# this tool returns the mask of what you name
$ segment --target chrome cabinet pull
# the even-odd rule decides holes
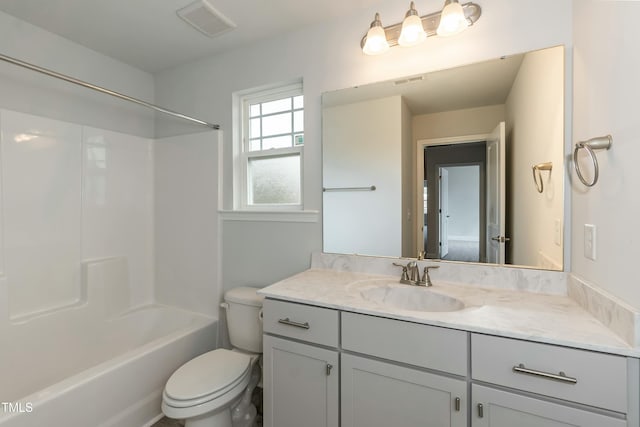
[[[529,369],[524,366],[524,364],[520,364],[512,368],[514,372],[522,374],[535,376],[548,379],[571,384],[577,384],[577,379],[572,377],[568,377],[563,371],[559,372],[559,374],[555,374]]]
[[[278,323],[300,328],[305,329],[309,329],[310,327],[309,323],[307,322],[302,323],[298,322],[292,321],[287,317],[288,318],[280,319],[279,318]]]
[[[478,416],[479,418],[483,418],[484,416],[484,408],[482,403],[478,403],[477,408],[478,412]]]
[[[326,375],[329,376],[330,376],[332,368],[333,368],[333,365],[329,364],[326,364]]]
[[[461,407],[461,399],[458,397],[456,397],[454,403],[455,412],[456,411],[460,411]]]

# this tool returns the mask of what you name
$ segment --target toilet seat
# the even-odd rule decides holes
[[[163,395],[163,403],[174,408],[186,408],[200,405],[218,398],[237,388],[241,384],[247,382],[251,371],[251,359],[248,355],[224,349],[217,349],[197,357],[188,362],[177,370],[168,380]]]

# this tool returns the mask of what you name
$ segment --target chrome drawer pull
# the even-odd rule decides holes
[[[279,323],[287,325],[304,329],[309,329],[310,327],[309,323],[307,322],[302,323],[298,322],[292,321],[288,318],[283,318],[285,319],[279,319],[278,322]]]
[[[484,407],[482,403],[478,403],[477,408],[478,412],[478,416],[479,418],[483,418],[484,416]]]
[[[459,412],[461,409],[461,399],[458,397],[456,397],[454,403],[455,401],[454,405],[455,411]]]
[[[575,384],[577,383],[577,379],[572,377],[568,377],[564,372],[559,372],[559,374],[555,374],[529,369],[524,366],[524,364],[520,364],[517,366],[513,366],[513,372],[529,375],[545,378],[566,383]]]

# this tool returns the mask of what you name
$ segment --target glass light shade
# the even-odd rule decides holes
[[[389,45],[387,41],[385,32],[383,26],[374,26],[369,29],[367,35],[365,44],[363,48],[363,52],[368,55],[375,55],[383,53],[389,49]]]
[[[410,15],[404,19],[400,36],[397,43],[403,47],[414,46],[424,41],[427,36],[422,24],[422,21],[420,17],[416,15]]]
[[[437,30],[437,34],[440,36],[448,36],[460,33],[468,27],[468,23],[465,17],[463,7],[457,2],[459,1],[455,0],[445,6],[441,14],[440,23]]]

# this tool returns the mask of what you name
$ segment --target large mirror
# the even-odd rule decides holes
[[[564,83],[565,79],[564,48],[559,46],[451,69],[331,92],[323,94],[323,250],[327,252],[416,258],[421,253],[435,259],[518,265],[544,269],[563,270],[564,188]]]

